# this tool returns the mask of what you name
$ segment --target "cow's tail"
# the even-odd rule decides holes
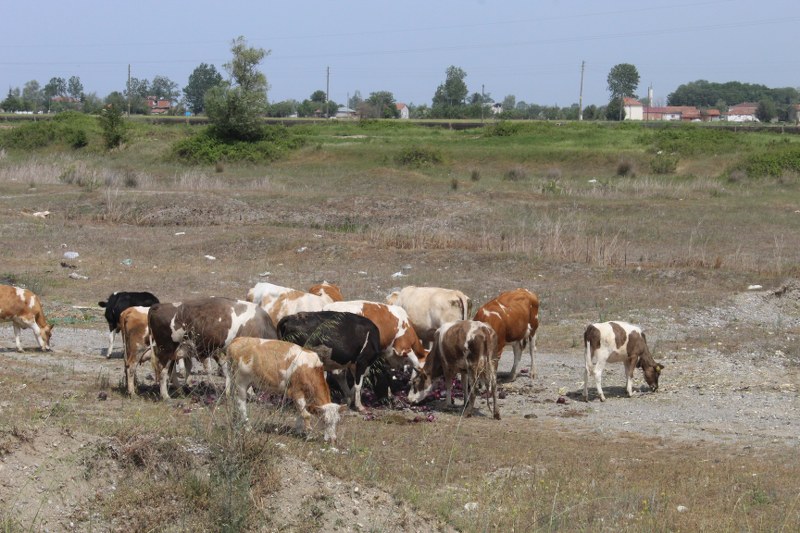
[[[98,306],[102,308],[105,308],[107,304],[107,301],[100,301],[99,303],[98,301]]]

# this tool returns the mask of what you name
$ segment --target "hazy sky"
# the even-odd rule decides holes
[[[85,1],[12,1],[4,2],[0,38],[0,100],[9,89],[35,79],[43,86],[53,77],[79,76],[86,91],[101,96],[125,88],[128,63],[137,79],[167,76],[182,88],[199,63],[213,64],[226,77],[222,64],[230,59],[230,42],[243,35],[251,46],[272,50],[261,66],[270,84],[269,100],[304,99],[326,86],[326,68],[330,67],[330,99],[342,103],[358,89],[365,98],[373,91],[390,90],[399,102],[429,105],[450,64],[464,69],[470,94],[482,89],[498,102],[508,95],[529,103],[565,106],[578,102],[582,61],[586,61],[583,105],[607,103],[606,76],[617,63],[634,63],[640,74],[639,96],[644,96],[652,83],[657,103],[683,83],[701,79],[718,82],[739,81],[777,87],[800,87],[800,0],[643,1],[639,0],[444,0],[380,2],[363,0],[268,2],[194,0],[189,2],[139,0],[135,2]]]

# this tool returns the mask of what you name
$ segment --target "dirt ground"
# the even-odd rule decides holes
[[[581,401],[583,357],[581,346],[562,350],[564,331],[577,339],[585,324],[570,320],[541,325],[537,356],[538,376],[530,380],[528,353],[522,355],[523,374],[514,383],[502,383],[501,425],[535,424],[537,419],[557,420],[564,431],[592,433],[605,437],[629,433],[671,441],[724,444],[755,451],[778,447],[796,448],[800,443],[797,353],[795,347],[800,329],[800,285],[791,279],[780,286],[735,293],[707,308],[641,314],[655,358],[665,366],[657,393],[649,393],[639,372],[633,398],[626,398],[622,365],[609,366],[603,379],[607,402],[598,401],[592,382],[589,403]],[[27,436],[22,428],[0,451],[0,504],[12,509],[21,524],[35,524],[40,531],[119,529],[123,525],[104,522],[92,505],[100,491],[114,491],[120,472],[112,468],[90,482],[80,475],[88,449],[109,445],[107,436],[52,429]],[[291,458],[280,465],[281,488],[270,502],[276,524],[295,531],[303,500],[325,494],[317,523],[325,530],[386,530],[423,531],[448,528],[417,512],[380,489],[364,487],[322,473],[300,459]],[[40,379],[42,371],[67,381],[77,374],[86,379],[107,379],[113,386],[123,370],[119,347],[110,360],[104,357],[107,341],[106,329],[60,327],[54,331],[52,354],[36,352],[30,332],[23,332],[24,355],[13,350],[12,328],[0,328],[0,358],[4,367],[13,366],[18,374],[31,380]],[[15,379],[9,388],[0,376],[0,414],[32,401],[25,394],[25,383]],[[350,413],[339,430],[346,433],[348,424],[361,423],[362,415]],[[429,404],[439,416],[458,416],[435,401]],[[149,367],[143,366],[137,372],[142,383],[153,384]],[[501,361],[501,376],[509,369],[513,355],[507,350]],[[123,400],[117,393],[111,393],[108,408]],[[30,409],[52,409],[52,404],[30,405]],[[490,414],[481,402],[477,417]]]

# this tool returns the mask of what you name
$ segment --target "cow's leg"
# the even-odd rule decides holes
[[[246,428],[250,428],[250,424],[247,413],[247,393],[249,386],[249,381],[241,375],[237,375],[235,399],[241,420]]]
[[[532,381],[538,374],[538,370],[535,361],[535,356],[534,352],[536,351],[536,334],[534,334],[529,341],[529,350],[531,362],[530,377]]]
[[[298,410],[298,415],[296,421],[296,426],[295,428],[298,433],[305,434],[306,437],[310,436],[312,427],[311,424],[311,415],[306,408],[306,403],[305,398],[301,396],[301,397],[292,398]]]
[[[349,386],[347,378],[347,373],[349,370],[345,368],[331,371],[339,387],[347,401],[348,406],[351,405],[353,399],[352,397],[353,391]]]
[[[163,400],[169,400],[168,383],[169,376],[173,369],[173,362],[171,361],[165,365],[161,365],[160,362],[156,363],[159,370],[157,376],[159,379],[160,395]]]
[[[24,350],[21,343],[21,326],[20,326],[16,322],[12,323],[14,331],[16,347],[18,352],[22,353]]]
[[[231,380],[231,374],[229,366],[227,359],[222,360],[218,362],[225,378],[225,396],[228,397],[230,396]]]
[[[583,397],[585,402],[588,402],[588,388],[589,376],[593,371],[592,353],[590,344],[587,341],[585,349],[585,361],[584,374]]]
[[[356,409],[360,412],[364,412],[366,410],[363,406],[361,396],[361,392],[365,375],[362,372],[361,376],[354,380],[353,398]]]
[[[624,362],[626,378],[627,382],[626,387],[628,397],[633,397],[633,385],[634,377],[635,365],[627,359]]]
[[[471,417],[473,410],[478,388],[477,385],[477,376],[473,376],[471,370],[462,371],[462,381],[467,382],[464,391],[464,413],[466,417]]]
[[[109,345],[107,351],[106,358],[110,358],[112,354],[113,350],[114,343],[116,332],[117,334],[118,329],[115,328],[110,330],[109,335]]]
[[[597,361],[594,367],[594,375],[596,384],[596,388],[601,401],[604,402],[606,399],[603,392],[602,387],[602,373],[604,369],[605,362],[607,358],[607,354],[603,353],[597,354]]]
[[[509,381],[514,381],[517,376],[519,364],[521,359],[522,351],[521,341],[516,341],[511,344],[513,350],[514,356],[514,360],[510,374]]]

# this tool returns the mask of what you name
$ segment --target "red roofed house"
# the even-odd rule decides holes
[[[146,102],[149,109],[150,114],[158,115],[165,114],[169,112],[171,108],[171,102],[168,100],[160,100],[153,96],[148,96]]]
[[[757,103],[745,102],[729,107],[726,117],[727,121],[732,122],[757,122],[759,121],[756,116],[756,112],[758,105]]]
[[[399,118],[402,119],[409,119],[409,109],[407,105],[403,103],[396,103],[396,107],[399,113]]]
[[[623,98],[624,111],[625,115],[624,120],[635,120],[640,121],[644,119],[643,114],[644,109],[643,104],[634,98],[628,97]]]

